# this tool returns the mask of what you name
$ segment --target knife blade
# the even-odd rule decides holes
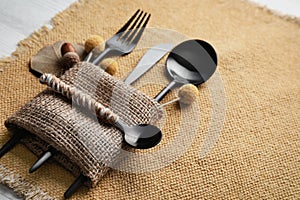
[[[164,44],[161,44],[154,46],[146,52],[137,65],[133,70],[127,77],[124,81],[125,83],[129,85],[136,81],[139,78],[145,73],[152,67],[167,53],[174,47],[174,44],[166,43],[162,43]]]

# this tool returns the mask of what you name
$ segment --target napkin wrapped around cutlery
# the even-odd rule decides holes
[[[122,141],[122,132],[113,126],[108,125],[97,119],[94,113],[87,112],[87,109],[78,107],[65,97],[47,88],[23,106],[6,120],[5,125],[13,133],[18,131],[26,135],[22,141],[32,152],[39,156],[44,151],[51,147],[55,148],[58,152],[54,156],[55,160],[76,175],[81,172],[91,180],[90,185],[95,187],[101,179],[110,168],[116,164],[118,160],[118,156],[124,145]],[[67,71],[59,78],[66,83],[79,89],[112,110],[116,114],[128,125],[145,124],[156,124],[163,115],[163,112],[156,101],[134,88],[111,76],[98,67],[90,63],[84,62],[79,62]]]

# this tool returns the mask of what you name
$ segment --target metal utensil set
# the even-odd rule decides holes
[[[134,82],[144,74],[167,53],[171,51],[167,59],[167,71],[172,79],[169,85],[164,88],[155,98],[156,101],[160,102],[167,93],[176,86],[180,86],[184,84],[190,83],[198,85],[208,80],[212,75],[216,69],[217,63],[217,56],[215,51],[209,43],[201,40],[188,40],[178,45],[174,48],[174,44],[160,44],[147,51],[133,71],[128,75],[124,82],[131,85]],[[113,56],[118,56],[125,55],[133,51],[140,39],[149,21],[151,15],[138,9],[134,14],[117,33],[105,42],[105,50],[100,54],[98,54],[98,50],[92,51],[86,56],[85,61],[90,62],[96,65],[105,58]],[[145,125],[129,127],[120,120],[115,122],[115,125],[126,134],[134,133],[139,131],[143,141],[139,143],[137,138],[136,143],[131,145],[136,148],[149,148],[155,146],[161,139],[161,131],[156,127]],[[48,148],[30,169],[29,172],[31,173],[35,171],[56,154],[56,150],[53,148]],[[14,133],[10,140],[0,149],[0,158],[18,143],[22,139],[22,135],[19,133]],[[82,174],[80,174],[64,194],[64,198],[69,198],[88,178]],[[153,144],[147,143],[147,135],[154,135],[148,138],[152,138],[155,136],[156,140]]]

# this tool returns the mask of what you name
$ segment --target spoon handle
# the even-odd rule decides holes
[[[104,106],[100,103],[95,100],[90,96],[84,93],[76,88],[69,85],[62,81],[54,75],[50,74],[44,74],[40,77],[40,81],[42,84],[46,84],[49,86],[56,92],[61,94],[69,99],[70,99],[78,105],[88,109],[89,111],[94,112],[98,118],[112,125],[113,125],[118,121],[119,117],[108,108]]]
[[[168,84],[165,88],[161,90],[161,92],[156,95],[155,100],[158,102],[160,102],[166,95],[172,88],[173,90],[173,86],[174,88],[177,82],[174,80]]]

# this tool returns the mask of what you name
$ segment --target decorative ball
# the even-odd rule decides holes
[[[113,75],[117,72],[118,68],[118,64],[116,60],[109,58],[104,59],[102,62],[101,60],[100,67],[105,70],[108,74]]]
[[[198,88],[195,85],[191,84],[185,84],[180,88],[178,93],[179,101],[184,104],[189,105],[193,103],[197,98],[197,97],[199,94]]]
[[[77,63],[80,62],[80,58],[78,54],[75,52],[69,52],[65,53],[61,59],[61,62],[60,63],[63,68],[63,70],[66,70],[72,67]]]
[[[104,49],[104,40],[101,36],[97,35],[91,35],[85,42],[85,50],[88,54],[94,47],[95,49],[95,47],[100,45],[101,47],[102,52]]]

